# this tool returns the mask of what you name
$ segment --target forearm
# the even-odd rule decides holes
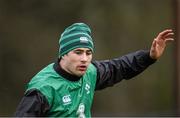
[[[143,50],[139,51],[132,53],[129,54],[115,59],[110,60],[98,61],[94,61],[93,63],[97,68],[98,75],[97,77],[96,90],[102,89],[106,87],[111,86],[119,82],[124,79],[129,79],[137,75],[147,68],[150,65],[156,61],[152,59],[151,59],[149,55],[149,51],[146,51]]]

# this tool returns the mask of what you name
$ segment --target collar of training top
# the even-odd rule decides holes
[[[63,69],[62,68],[59,64],[60,59],[59,59],[54,63],[53,67],[56,72],[61,76],[66,79],[70,81],[76,81],[80,80],[81,77],[76,76],[71,74],[67,72]]]

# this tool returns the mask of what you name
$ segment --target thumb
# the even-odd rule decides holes
[[[156,41],[155,39],[152,43],[150,51],[150,56],[152,59],[156,59],[156,44],[157,46]]]
[[[156,40],[154,40],[152,44],[152,45],[153,50],[156,46]]]

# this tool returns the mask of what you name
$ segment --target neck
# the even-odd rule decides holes
[[[61,59],[57,59],[59,60],[54,64],[54,70],[60,75],[64,78],[70,81],[76,81],[80,80],[81,77],[79,77],[75,75],[70,74],[70,73],[61,67],[64,65],[61,65]]]

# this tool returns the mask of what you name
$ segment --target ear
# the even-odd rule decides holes
[[[64,59],[64,56],[59,57],[62,59],[60,60]]]
[[[68,55],[66,54],[62,56],[59,58],[63,59]]]

